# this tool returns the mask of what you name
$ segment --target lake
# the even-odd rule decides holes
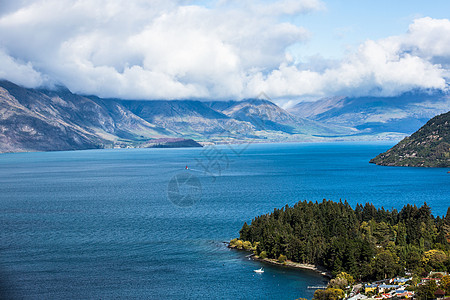
[[[395,143],[320,143],[227,145],[180,149],[136,149],[0,154],[0,290],[3,296],[24,299],[89,299],[130,298],[165,299],[221,298],[250,299],[273,298],[281,299],[312,298],[314,290],[306,287],[326,284],[327,279],[312,271],[276,267],[247,259],[247,253],[228,249],[223,242],[238,237],[243,222],[250,222],[253,217],[302,200],[320,201],[324,198],[337,201],[346,199],[351,204],[371,202],[378,207],[399,209],[407,203],[421,205],[426,201],[435,215],[444,215],[450,202],[450,176],[447,169],[431,169],[377,166],[367,163],[371,158],[391,147]],[[265,274],[256,274],[252,270],[265,267]]]

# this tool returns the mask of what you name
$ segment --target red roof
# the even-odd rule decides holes
[[[445,296],[445,292],[443,290],[439,289],[434,293],[437,297],[437,295]]]

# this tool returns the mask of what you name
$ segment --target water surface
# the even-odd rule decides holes
[[[445,169],[429,169],[376,166],[368,163],[371,158],[391,147],[393,143],[336,143],[332,144],[271,144],[243,146],[181,149],[141,149],[5,154],[0,155],[0,288],[11,296],[23,299],[54,299],[77,298],[81,299],[134,298],[167,299],[216,298],[259,299],[263,298],[294,299],[300,297],[312,298],[313,291],[306,286],[325,284],[325,278],[311,271],[294,270],[265,265],[265,274],[256,274],[251,271],[263,265],[245,258],[246,253],[227,249],[222,242],[237,237],[243,222],[250,222],[253,217],[304,199],[315,201],[347,199],[351,204],[371,202],[378,206],[400,209],[406,203],[420,205],[426,201],[436,215],[445,214],[450,198],[450,176]],[[200,185],[179,187],[181,195],[192,195],[193,205],[185,207],[174,205],[168,198],[168,182],[179,174],[196,177]]]

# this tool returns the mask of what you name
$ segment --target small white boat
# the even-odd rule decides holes
[[[253,271],[256,273],[264,273],[264,272],[263,268],[261,268]]]

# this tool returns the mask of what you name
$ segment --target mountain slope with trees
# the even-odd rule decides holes
[[[411,136],[407,137],[390,149],[374,158],[370,162],[378,165],[393,166],[435,167],[450,167],[450,111],[433,118]]]
[[[335,202],[324,200],[320,202],[299,202],[291,207],[287,206],[281,209],[276,209],[271,213],[254,218],[249,226],[246,222],[240,231],[240,240],[247,241],[256,246],[255,252],[259,257],[278,258],[285,255],[291,261],[322,266],[328,269],[334,275],[345,272],[360,280],[382,279],[402,274],[407,270],[418,274],[432,270],[450,270],[450,206],[445,217],[434,217],[426,203],[421,207],[407,205],[399,211],[395,210],[376,209],[372,204],[358,205],[354,209],[346,202]]]

